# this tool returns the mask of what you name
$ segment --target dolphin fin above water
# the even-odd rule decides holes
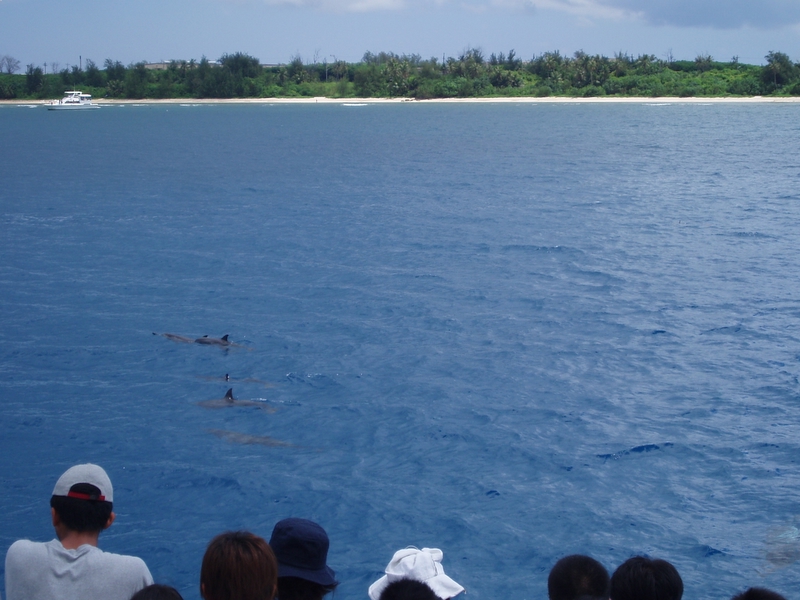
[[[229,333],[219,338],[211,337],[205,335],[199,338],[189,338],[191,337],[170,333],[160,333],[153,332],[153,335],[162,336],[172,341],[190,344],[194,343],[209,346],[216,346],[226,348],[239,348],[246,347],[236,343],[229,340]],[[247,348],[248,351],[252,351],[254,348]]]
[[[194,339],[195,343],[206,345],[228,346],[233,344],[228,340],[229,334],[227,334],[219,338],[213,338],[206,335],[200,338]]]

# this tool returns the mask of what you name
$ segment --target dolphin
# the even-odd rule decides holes
[[[227,430],[209,429],[208,432],[220,438],[230,442],[248,445],[261,445],[269,447],[294,447],[292,444],[275,439],[268,436],[256,436]]]
[[[800,528],[794,525],[790,525],[771,531],[768,535],[766,542],[766,548],[765,557],[772,567],[771,571],[788,566],[800,560]]]
[[[172,341],[180,343],[195,343],[195,339],[191,338],[177,334],[167,333],[160,334],[153,332],[153,335],[160,335]]]
[[[273,413],[277,410],[265,402],[258,400],[238,400],[233,397],[232,387],[230,388],[223,398],[203,401],[196,403],[205,408],[214,409],[232,407],[236,406],[241,407],[257,407],[262,410]]]
[[[200,338],[195,339],[194,342],[200,344],[206,345],[229,346],[233,344],[228,340],[229,334],[227,334],[220,338],[212,338],[207,336],[207,335]]]

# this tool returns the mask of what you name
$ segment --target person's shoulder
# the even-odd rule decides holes
[[[31,564],[40,564],[47,560],[48,549],[45,543],[32,541],[24,539],[15,541],[9,548],[6,554],[5,560],[6,578],[11,574],[19,575],[28,571]]]
[[[135,564],[140,563],[144,566],[144,561],[140,558],[136,556],[123,554],[119,554],[103,550],[98,547],[96,547],[95,551],[98,556],[102,556],[104,560],[122,563],[126,563]]]
[[[46,542],[38,542],[26,539],[21,539],[12,543],[11,548],[15,548],[20,549],[20,548],[41,547],[45,546]]]
[[[40,542],[36,542],[24,539],[13,542],[8,551],[7,556],[11,557],[19,555],[28,555],[34,553],[42,553],[46,552],[46,543]]]
[[[94,555],[95,560],[101,561],[106,564],[117,568],[132,572],[140,572],[149,576],[149,570],[144,560],[136,556],[112,553],[96,548]]]

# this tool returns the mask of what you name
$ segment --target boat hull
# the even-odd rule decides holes
[[[48,105],[47,108],[49,110],[80,110],[97,109],[101,106],[92,104],[73,105],[57,104],[52,105]]]

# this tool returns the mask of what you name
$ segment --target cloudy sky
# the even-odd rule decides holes
[[[0,0],[0,55],[14,56],[23,65],[58,64],[60,68],[90,58],[100,65],[107,57],[127,64],[143,60],[218,58],[225,53],[246,52],[266,63],[287,62],[297,54],[306,62],[342,59],[352,62],[360,60],[365,51],[419,54],[426,58],[458,55],[467,48],[481,48],[486,55],[513,50],[524,59],[554,49],[570,55],[578,50],[610,56],[617,52],[692,60],[701,53],[723,61],[738,55],[740,62],[762,65],[767,51],[785,51],[794,61],[800,61],[800,0],[73,0]]]

